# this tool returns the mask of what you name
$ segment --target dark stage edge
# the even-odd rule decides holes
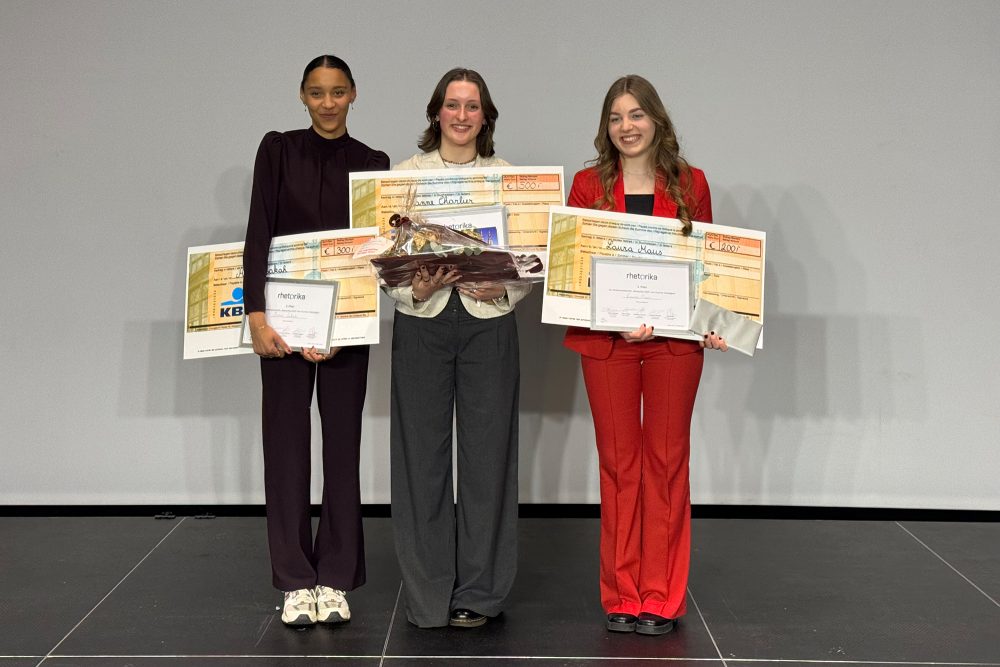
[[[607,667],[654,665],[717,667],[837,667],[847,665],[1000,665],[1000,523],[959,521],[717,518],[694,520],[688,612],[675,632],[658,638],[605,632],[597,587],[598,521],[592,518],[522,518],[519,527],[519,573],[505,613],[480,629],[417,629],[406,621],[389,519],[365,518],[368,583],[349,595],[354,618],[346,625],[297,631],[283,627],[277,617],[278,594],[270,586],[264,519],[253,516],[221,516],[209,521],[184,515],[161,522],[148,516],[0,517],[0,666],[217,667],[248,665],[472,666]]]
[[[927,521],[1000,522],[1000,510],[935,509],[907,508],[871,508],[802,506],[747,505],[692,505],[692,518],[745,519],[833,520],[870,521]],[[166,520],[182,517],[198,519],[210,519],[218,517],[265,517],[265,505],[0,505],[0,517],[151,517]],[[557,504],[523,503],[519,505],[519,517],[524,518],[598,518],[600,513],[598,504]],[[390,506],[386,504],[366,504],[362,506],[362,516],[372,518],[386,518],[391,516]],[[319,505],[313,505],[312,516],[319,516]]]

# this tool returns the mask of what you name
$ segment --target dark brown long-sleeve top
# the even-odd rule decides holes
[[[267,258],[272,238],[279,236],[349,227],[349,172],[384,170],[389,169],[389,157],[383,152],[372,149],[346,134],[336,139],[324,139],[311,129],[266,133],[260,145],[256,158],[244,255],[244,305],[247,313],[265,310],[264,286],[267,273]]]

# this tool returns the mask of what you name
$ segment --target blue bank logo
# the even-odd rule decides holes
[[[244,314],[243,303],[243,287],[237,287],[232,292],[231,299],[221,303],[220,312],[219,317],[240,317]]]

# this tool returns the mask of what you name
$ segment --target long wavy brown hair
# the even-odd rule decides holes
[[[492,157],[495,153],[493,137],[499,112],[491,97],[489,90],[484,79],[477,71],[465,68],[454,68],[446,73],[436,85],[426,109],[426,116],[429,124],[422,134],[417,146],[424,152],[430,152],[439,148],[441,144],[441,129],[437,117],[443,105],[448,85],[457,81],[467,81],[476,85],[479,91],[485,124],[476,137],[477,149],[478,154],[483,157]]]
[[[621,77],[612,84],[605,97],[602,109],[599,128],[594,143],[598,156],[588,163],[596,167],[603,190],[603,196],[593,203],[594,208],[614,209],[614,186],[620,175],[620,153],[610,139],[608,131],[611,108],[615,101],[624,94],[631,94],[655,125],[655,133],[651,154],[656,174],[656,187],[662,187],[677,205],[677,216],[683,224],[683,234],[689,235],[692,227],[690,205],[691,167],[680,153],[679,145],[672,122],[654,86],[644,78],[634,74]]]

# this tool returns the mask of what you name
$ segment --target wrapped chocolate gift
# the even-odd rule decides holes
[[[388,287],[409,286],[415,272],[423,265],[433,274],[440,267],[447,271],[457,268],[462,277],[461,283],[511,282],[524,280],[535,281],[543,279],[543,263],[537,255],[516,254],[504,248],[490,245],[472,235],[438,224],[417,221],[395,213],[389,220],[394,232],[391,247],[370,260],[381,282]]]

